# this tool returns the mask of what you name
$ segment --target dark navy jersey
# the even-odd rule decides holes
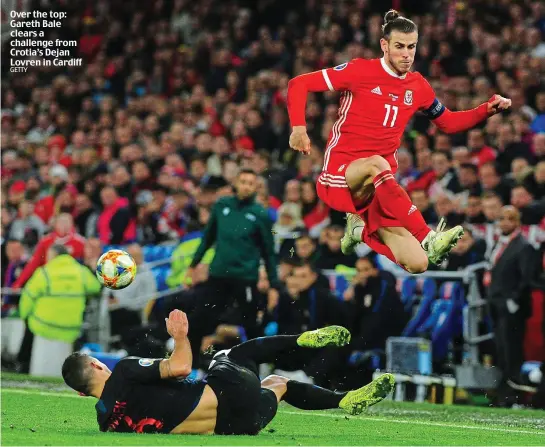
[[[102,395],[96,405],[98,423],[101,431],[131,432],[142,433],[169,433],[189,416],[198,404],[206,385],[206,381],[180,380],[173,379],[169,380],[161,379],[159,367],[161,359],[150,359],[130,357],[120,361],[114,369],[111,376],[106,382]]]

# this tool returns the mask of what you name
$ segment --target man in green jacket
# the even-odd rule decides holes
[[[44,376],[60,376],[62,363],[65,356],[72,351],[72,346],[74,342],[80,335],[87,298],[91,296],[99,296],[101,288],[100,283],[90,270],[76,261],[73,257],[69,255],[65,247],[58,245],[54,245],[47,251],[47,264],[36,270],[23,289],[19,305],[20,317],[26,321],[27,328],[34,336],[30,360],[30,374]]]
[[[194,355],[193,364],[198,367],[198,355],[202,337],[213,332],[217,326],[219,317],[236,302],[240,311],[244,328],[250,338],[257,335],[256,315],[258,310],[257,287],[259,266],[262,258],[265,263],[269,280],[273,288],[277,281],[277,266],[272,231],[272,223],[266,210],[255,201],[257,186],[257,176],[252,170],[241,170],[236,179],[235,186],[236,196],[221,197],[214,205],[200,245],[196,252],[188,272],[191,277],[194,273],[194,269],[200,262],[208,248],[215,244],[215,255],[210,265],[209,278],[195,309],[190,316],[192,330],[190,338]]]

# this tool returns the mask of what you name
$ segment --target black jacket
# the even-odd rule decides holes
[[[390,272],[380,271],[379,276],[370,278],[365,285],[355,285],[355,299],[349,303],[353,332],[351,345],[353,349],[363,351],[373,349],[385,349],[387,338],[391,336],[399,336],[409,320],[409,315],[405,312],[399,295],[396,289],[396,279]]]
[[[346,308],[345,303],[335,298],[327,288],[320,287],[318,280],[307,290],[299,294],[298,298],[292,298],[285,290],[280,293],[278,305],[274,312],[274,318],[278,324],[278,334],[297,334],[307,330],[312,330],[333,324],[346,325]]]
[[[539,264],[537,253],[522,235],[518,234],[506,247],[491,270],[491,281],[488,290],[488,300],[493,310],[501,313],[508,312],[507,307],[507,300],[512,299],[520,306],[521,310],[524,314],[528,314],[530,310],[530,287],[538,272]]]

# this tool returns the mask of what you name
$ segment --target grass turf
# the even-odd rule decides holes
[[[2,387],[2,404],[1,445],[8,445],[194,445],[452,445],[545,445],[545,412],[525,410],[504,410],[476,407],[384,402],[374,407],[362,416],[354,417],[347,416],[340,410],[308,412],[299,410],[287,405],[281,405],[278,415],[257,437],[239,436],[212,436],[148,435],[100,433],[97,426],[93,398],[79,398],[74,392],[61,392],[38,388],[27,389]],[[15,378],[10,376],[10,382]]]

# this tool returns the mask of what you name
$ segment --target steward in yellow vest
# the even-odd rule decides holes
[[[67,253],[66,247],[55,245],[48,250],[47,257],[48,261],[45,266],[38,268],[26,284],[22,292],[19,305],[20,317],[27,321],[28,327],[33,334],[44,338],[72,343],[79,337],[83,321],[83,317],[87,298],[93,296],[98,296],[101,290],[101,286],[97,279],[89,269],[79,263]]]

